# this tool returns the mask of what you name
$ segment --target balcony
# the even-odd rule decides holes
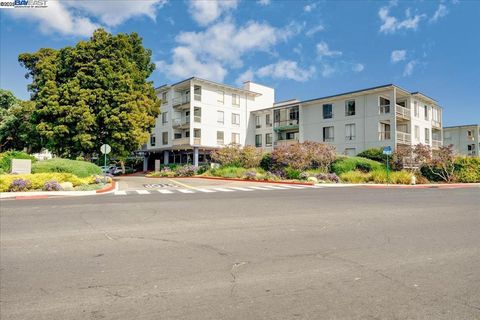
[[[275,147],[288,146],[295,144],[297,144],[299,142],[298,139],[291,139],[289,140],[278,140],[274,142]]]
[[[187,117],[177,118],[172,120],[172,127],[176,129],[188,129],[190,126],[190,116],[185,116]]]
[[[173,146],[179,146],[190,145],[190,138],[182,138],[178,139],[173,139],[173,143],[172,141]]]
[[[432,118],[432,128],[439,129],[441,129],[442,128],[441,123],[441,122],[437,120],[433,120]]]
[[[190,108],[190,96],[188,95],[182,95],[184,96],[177,97],[172,100],[172,104],[174,108],[177,108],[181,110],[188,109]]]
[[[197,146],[200,145],[201,145],[201,138],[194,137],[193,145]]]
[[[380,141],[389,140],[391,139],[391,132],[389,131],[380,131],[378,134],[379,139]]]
[[[432,140],[432,149],[438,149],[443,145],[442,141],[438,140]]]
[[[411,113],[410,109],[409,109],[397,104],[396,107],[396,114],[398,118],[402,118],[408,120],[411,118],[410,111]]]
[[[294,120],[289,120],[274,122],[274,131],[279,132],[279,131],[294,130],[299,129],[299,120],[297,119],[292,119]]]
[[[411,134],[409,133],[398,131],[396,135],[396,139],[398,144],[402,144],[409,145],[411,144]]]

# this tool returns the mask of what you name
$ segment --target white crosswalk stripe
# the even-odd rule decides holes
[[[115,191],[114,194],[117,195],[126,195],[127,194],[126,191]]]
[[[273,186],[268,186],[268,188],[273,189],[282,190],[286,190],[287,188],[279,186],[275,186],[271,185]]]
[[[211,188],[214,190],[224,192],[233,192],[235,191],[230,189],[224,188]]]
[[[202,192],[207,193],[211,193],[216,192],[215,190],[200,188],[196,188],[196,190]]]
[[[172,194],[173,192],[174,191],[163,189],[159,189],[157,190],[159,193],[166,194]]]
[[[251,186],[250,188],[258,190],[274,190],[269,188],[270,187],[260,186]]]
[[[179,192],[184,193],[194,193],[194,191],[189,189],[177,189]]]
[[[144,195],[145,194],[150,194],[150,192],[146,190],[136,190],[137,193],[140,194]]]
[[[243,187],[229,187],[232,189],[242,191],[253,191],[252,189],[248,189]]]
[[[308,187],[309,186],[304,186],[288,185],[280,185],[283,187],[293,189],[303,189]]]

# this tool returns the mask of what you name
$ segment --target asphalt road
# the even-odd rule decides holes
[[[110,195],[88,197],[0,202],[1,223],[0,318],[5,319],[310,319],[480,319],[480,189],[390,189],[328,188],[316,189],[213,193],[132,195],[121,197]]]

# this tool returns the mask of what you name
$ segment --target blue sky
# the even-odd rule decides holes
[[[25,72],[16,61],[19,53],[36,51],[42,47],[62,48],[88,38],[96,28],[102,27],[112,32],[137,32],[143,37],[145,46],[153,51],[153,60],[158,67],[151,78],[156,86],[195,76],[238,86],[244,80],[252,80],[275,88],[277,101],[293,98],[308,99],[389,83],[393,83],[411,91],[420,91],[436,99],[444,109],[444,125],[480,123],[480,104],[477,96],[480,91],[480,2],[474,1],[316,1],[234,0],[230,1],[146,0],[115,1],[111,0],[66,1],[48,0],[48,9],[0,9],[0,88],[12,90],[18,97],[27,98]]]

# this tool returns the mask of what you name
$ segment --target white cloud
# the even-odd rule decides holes
[[[313,4],[305,5],[303,9],[304,9],[305,12],[310,12],[315,9],[317,5],[316,3],[311,3]]]
[[[323,25],[322,26],[321,24],[314,27],[313,27],[306,31],[305,35],[309,37],[310,37],[319,32],[324,30],[325,29]]]
[[[259,77],[270,77],[276,79],[288,79],[301,82],[307,81],[309,79],[314,75],[315,71],[315,67],[311,66],[307,69],[298,66],[297,61],[285,60],[280,60],[274,64],[270,64],[260,68],[254,73]]]
[[[407,9],[405,13],[405,19],[400,20],[395,17],[390,15],[390,9],[398,4],[396,2],[390,2],[389,6],[380,7],[378,14],[382,22],[382,24],[380,28],[380,32],[387,33],[393,33],[401,29],[411,29],[416,30],[420,22],[426,16],[423,14],[416,14],[412,16],[410,9]]]
[[[240,86],[245,82],[248,81],[253,81],[255,77],[255,75],[254,71],[251,70],[253,69],[249,69],[239,75],[235,81],[236,84]]]
[[[413,60],[409,62],[405,65],[405,66],[403,74],[404,77],[412,75],[415,67],[417,63],[417,61]]]
[[[435,22],[439,20],[441,18],[447,15],[448,14],[448,10],[446,6],[443,4],[439,4],[439,5],[433,16],[430,18],[429,22]]]
[[[271,2],[271,0],[258,0],[257,3],[263,6],[266,6],[270,4]]]
[[[50,1],[47,8],[35,9],[29,9],[7,10],[14,18],[20,18],[34,21],[38,23],[38,27],[41,32],[47,34],[56,33],[68,36],[90,36],[94,30],[101,26],[93,22],[88,18],[69,11],[64,4],[57,1]]]
[[[197,57],[188,47],[178,47],[173,50],[173,61],[170,65],[163,61],[156,62],[157,70],[164,72],[169,75],[180,78],[187,78],[192,76],[196,76],[214,81],[222,82],[223,81],[227,71],[220,63],[213,61],[202,62]]]
[[[334,74],[337,70],[332,65],[324,63],[322,66],[321,75],[324,77],[328,77]]]
[[[326,42],[322,41],[317,44],[316,49],[318,57],[331,56],[343,55],[341,51],[330,50],[329,46]]]
[[[392,63],[396,63],[400,61],[402,61],[406,59],[406,50],[395,50],[391,52],[391,61]]]
[[[356,72],[359,73],[357,72],[361,72],[363,71],[365,67],[364,65],[360,63],[357,63],[352,66],[352,71]]]
[[[189,5],[189,11],[193,18],[198,24],[202,26],[206,26],[218,19],[223,13],[236,8],[239,0],[190,0]]]

